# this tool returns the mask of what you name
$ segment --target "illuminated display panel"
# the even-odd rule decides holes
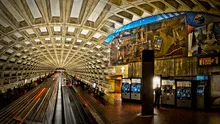
[[[122,79],[122,83],[131,83],[131,80],[129,79]]]
[[[198,63],[199,61],[198,65],[201,66],[210,66],[219,65],[219,57],[203,57],[199,58],[199,59]]]
[[[141,79],[132,79],[132,83],[141,83]]]

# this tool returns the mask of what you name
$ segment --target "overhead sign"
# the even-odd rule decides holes
[[[201,75],[197,75],[199,76],[196,76],[196,80],[208,80],[208,76]]]
[[[199,64],[197,65],[202,66],[211,66],[220,65],[219,62],[219,57],[203,57],[199,58],[199,62],[198,60]]]

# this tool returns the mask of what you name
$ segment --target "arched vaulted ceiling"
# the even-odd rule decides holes
[[[9,78],[15,78],[16,81],[26,75],[35,74],[36,70],[42,70],[53,69],[57,67],[62,67],[67,69],[80,68],[104,68],[107,66],[106,57],[108,53],[107,46],[104,42],[105,38],[116,29],[133,21],[146,17],[162,13],[188,11],[204,12],[219,15],[220,11],[220,0],[0,0],[0,75],[2,79],[1,85],[6,82],[2,81]]]

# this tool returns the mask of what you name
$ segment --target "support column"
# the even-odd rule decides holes
[[[154,113],[153,100],[153,84],[154,68],[154,50],[144,50],[142,53],[142,85],[141,95],[142,103],[142,116],[151,115],[155,114]]]

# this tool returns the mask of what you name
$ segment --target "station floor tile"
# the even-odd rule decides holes
[[[100,99],[96,98],[93,93],[88,93],[88,91],[81,88],[82,87],[78,87],[76,88],[78,92],[88,103],[102,120],[105,124],[220,124],[220,112],[195,111],[189,109],[171,108],[160,107],[158,110],[158,108],[154,108],[154,115],[145,117],[140,116],[141,110],[141,103],[125,101],[122,101],[121,98],[120,94],[113,93],[108,95],[107,103],[103,104]]]

